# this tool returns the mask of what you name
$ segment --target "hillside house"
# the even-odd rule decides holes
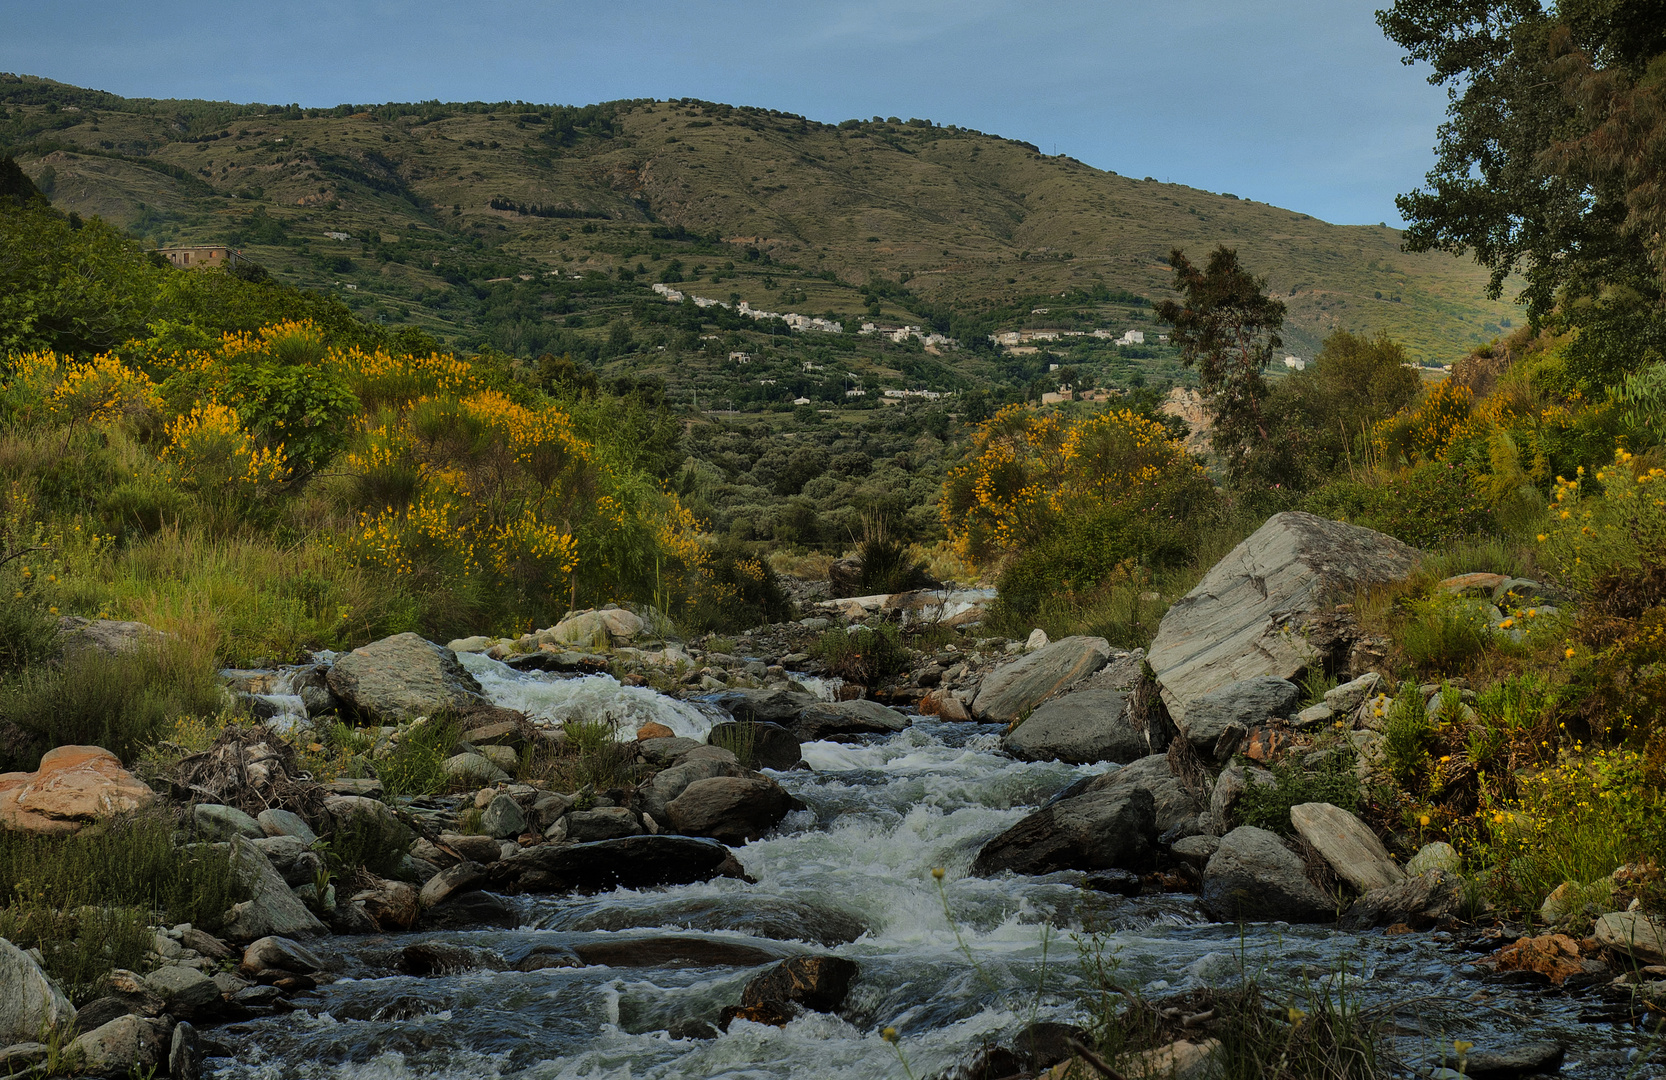
[[[195,247],[167,247],[158,249],[158,253],[176,268],[187,269],[207,267],[234,266],[243,259],[235,250],[223,245]]]

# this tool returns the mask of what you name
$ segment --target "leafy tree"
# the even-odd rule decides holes
[[[1280,331],[1286,310],[1283,302],[1267,296],[1265,280],[1256,278],[1240,265],[1236,250],[1221,245],[1211,253],[1206,267],[1200,270],[1178,248],[1171,252],[1175,291],[1181,294],[1182,301],[1166,300],[1157,307],[1157,318],[1173,327],[1172,339],[1185,366],[1195,366],[1214,415],[1213,445],[1234,479],[1242,478],[1249,464],[1247,458],[1254,448],[1266,442],[1268,433],[1262,409],[1267,390],[1262,374],[1281,343]]]

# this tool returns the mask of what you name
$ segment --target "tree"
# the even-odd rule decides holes
[[[1268,438],[1262,410],[1267,388],[1262,374],[1281,343],[1280,331],[1286,310],[1283,302],[1267,296],[1265,280],[1256,278],[1240,265],[1236,251],[1223,245],[1211,252],[1206,269],[1198,270],[1178,248],[1171,252],[1175,291],[1181,294],[1182,302],[1166,300],[1156,308],[1157,318],[1173,327],[1172,340],[1186,366],[1198,368],[1201,390],[1209,401],[1213,416],[1212,447],[1223,458],[1234,481],[1246,475],[1248,453]]]

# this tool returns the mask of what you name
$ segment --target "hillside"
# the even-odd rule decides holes
[[[30,77],[0,76],[0,152],[12,152],[62,209],[103,216],[156,243],[232,242],[284,280],[331,289],[372,318],[421,324],[448,338],[528,356],[547,346],[552,318],[591,310],[569,295],[551,305],[541,280],[600,271],[645,301],[641,283],[683,279],[692,292],[775,310],[934,323],[964,334],[1018,326],[1137,324],[1139,313],[1115,301],[1165,293],[1168,249],[1232,244],[1289,304],[1288,345],[1308,355],[1331,329],[1388,330],[1425,362],[1444,362],[1509,326],[1514,307],[1483,297],[1484,275],[1463,259],[1402,253],[1392,228],[1334,226],[1299,213],[1222,194],[1106,173],[1015,141],[925,121],[849,121],[833,127],[779,112],[690,101],[626,101],[576,108],[497,103],[344,106],[334,109],[126,99]],[[1031,311],[1071,289],[1100,297],[1071,311]],[[617,306],[596,318],[562,319],[569,327],[602,326],[627,310]],[[522,284],[534,286],[494,300],[490,286]]]

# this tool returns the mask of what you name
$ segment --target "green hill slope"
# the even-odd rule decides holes
[[[332,111],[194,101],[133,100],[29,77],[0,76],[0,152],[11,152],[62,209],[103,216],[158,243],[233,242],[284,280],[333,290],[372,317],[422,324],[450,339],[528,354],[543,346],[553,317],[587,309],[569,302],[493,303],[486,286],[605,272],[611,282],[685,279],[692,292],[776,310],[950,324],[963,334],[1024,325],[1106,326],[1133,317],[1114,294],[1163,295],[1168,281],[1167,252],[1230,243],[1288,304],[1290,350],[1310,353],[1332,329],[1387,330],[1420,361],[1447,361],[1508,325],[1515,308],[1484,298],[1484,274],[1463,259],[1402,253],[1395,229],[1334,226],[1296,212],[1221,194],[1103,172],[1015,141],[923,121],[820,124],[773,111],[689,101],[629,101],[577,108],[498,103],[343,106]],[[1031,314],[1070,290],[1093,290],[1103,301]]]

